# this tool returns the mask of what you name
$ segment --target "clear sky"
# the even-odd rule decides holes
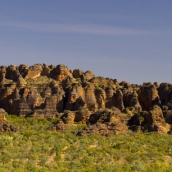
[[[0,0],[0,66],[13,64],[17,65],[24,64],[32,65],[36,63],[42,63],[58,65],[63,63],[71,69],[80,68],[85,71],[90,70],[97,76],[102,76],[112,78],[122,82],[124,80],[130,83],[141,83],[150,81],[166,82],[172,83],[172,0]]]

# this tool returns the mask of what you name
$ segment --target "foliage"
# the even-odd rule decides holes
[[[81,78],[76,78],[75,82],[77,83],[81,83]]]
[[[67,171],[76,172],[101,172],[106,171],[110,172],[133,171],[143,171],[147,172],[155,171],[159,172],[164,171],[172,171],[172,135],[148,133],[141,133],[139,134],[130,132],[122,135],[117,135],[106,137],[97,135],[85,136],[87,135],[80,136],[76,136],[76,128],[69,129],[63,132],[59,132],[49,131],[48,129],[54,122],[53,120],[25,118],[7,115],[7,120],[12,124],[18,126],[19,131],[15,133],[10,132],[6,133],[0,133],[0,171],[4,172],[9,171],[24,172],[22,171],[44,172],[49,171],[54,172],[58,171],[69,172]],[[82,125],[77,127],[77,130],[81,130],[84,126]]]

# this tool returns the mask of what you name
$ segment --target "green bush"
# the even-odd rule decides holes
[[[132,171],[172,171],[172,148],[172,135],[148,133],[135,133],[134,135],[130,132],[123,134],[106,137],[93,134],[89,136],[84,135],[80,137],[74,134],[86,126],[81,124],[74,128],[69,128],[62,133],[48,130],[49,126],[51,126],[59,119],[51,120],[41,119],[25,118],[7,115],[7,120],[12,124],[18,126],[19,131],[15,133],[12,132],[0,133],[0,171],[15,171],[17,172],[24,171],[28,172],[33,171],[37,172],[38,171],[59,171],[66,172],[70,171],[89,172],[89,171],[96,172],[106,171],[111,172]]]

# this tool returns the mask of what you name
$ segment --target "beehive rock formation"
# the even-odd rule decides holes
[[[172,120],[172,84],[166,83],[143,83],[143,85],[131,84],[125,81],[119,82],[115,79],[101,77],[97,77],[89,70],[85,72],[80,69],[69,70],[67,66],[62,64],[55,66],[56,65],[37,64],[30,66],[23,64],[17,66],[12,65],[8,66],[0,66],[0,108],[3,108],[7,113],[25,117],[32,117],[36,118],[43,117],[48,118],[59,117],[60,121],[56,124],[56,128],[62,128],[66,125],[72,125],[77,123],[88,124],[88,128],[85,129],[85,133],[91,133],[91,131],[104,135],[121,133],[125,133],[129,129],[137,131],[149,131],[161,133],[166,133],[171,130]],[[4,119],[1,114],[0,119]]]

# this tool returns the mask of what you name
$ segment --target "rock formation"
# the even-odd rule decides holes
[[[8,123],[5,116],[6,113],[4,109],[0,108],[0,132],[2,132],[13,131],[13,132],[17,131],[17,128],[14,126]]]
[[[119,82],[115,79],[101,77],[97,77],[89,70],[85,72],[80,69],[69,70],[67,66],[61,64],[56,66],[43,64],[36,64],[32,66],[22,64],[18,66],[11,65],[9,66],[0,66],[0,108],[3,108],[7,113],[19,116],[39,118],[41,117],[50,118],[59,117],[59,122],[54,126],[58,130],[64,129],[67,126],[80,123],[89,125],[84,129],[83,133],[88,134],[93,132],[105,135],[121,133],[125,133],[130,129],[136,131],[149,131],[161,133],[166,133],[171,130],[172,120],[172,84],[164,83],[158,84],[156,81],[154,84],[150,83],[143,83],[143,85],[130,84],[125,81]],[[0,119],[5,119],[0,110]]]

